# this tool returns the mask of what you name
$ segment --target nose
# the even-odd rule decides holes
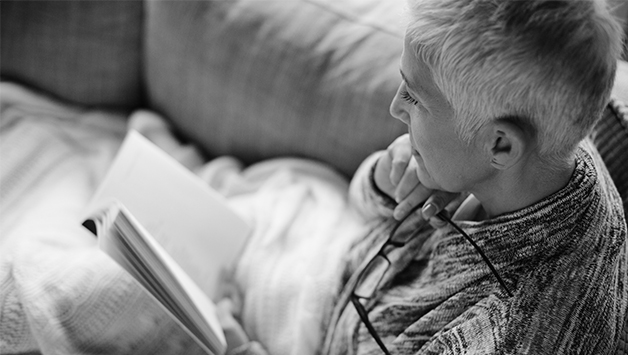
[[[405,104],[404,100],[400,96],[400,92],[402,91],[404,83],[402,82],[399,87],[390,105],[389,110],[390,114],[395,118],[401,121],[406,124],[409,124],[409,116],[404,106]]]

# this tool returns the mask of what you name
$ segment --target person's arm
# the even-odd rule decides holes
[[[374,180],[374,176],[375,170],[381,156],[387,153],[384,151],[379,151],[372,154],[364,160],[356,172],[350,184],[349,195],[351,203],[360,214],[366,219],[371,219],[381,217],[387,218],[392,216],[396,203],[391,197],[380,189],[376,184]]]

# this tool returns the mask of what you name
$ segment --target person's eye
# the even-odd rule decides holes
[[[400,94],[401,98],[405,100],[407,102],[413,105],[418,105],[419,103],[418,101],[411,96],[408,92],[408,91],[403,90]]]

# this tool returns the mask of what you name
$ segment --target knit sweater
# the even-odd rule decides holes
[[[366,305],[370,321],[392,354],[607,354],[612,352],[618,339],[627,306],[627,271],[626,225],[621,200],[597,153],[585,142],[577,153],[575,171],[566,187],[537,203],[521,210],[478,222],[456,221],[484,251],[506,283],[513,296],[508,296],[473,247],[453,229],[425,232],[408,245],[392,263],[396,266],[385,277],[383,286],[373,301]],[[386,237],[392,226],[389,216],[393,204],[374,186],[372,175],[373,157],[364,163],[353,180],[352,193],[364,207],[362,211],[370,217],[381,216],[368,237],[354,247],[347,261],[345,288],[339,298],[328,330],[323,354],[374,354],[382,353],[347,299],[356,280],[349,277],[362,267]]]

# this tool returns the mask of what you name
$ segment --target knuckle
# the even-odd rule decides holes
[[[395,166],[399,166],[404,165],[404,161],[400,157],[396,156],[392,159],[392,165]]]

